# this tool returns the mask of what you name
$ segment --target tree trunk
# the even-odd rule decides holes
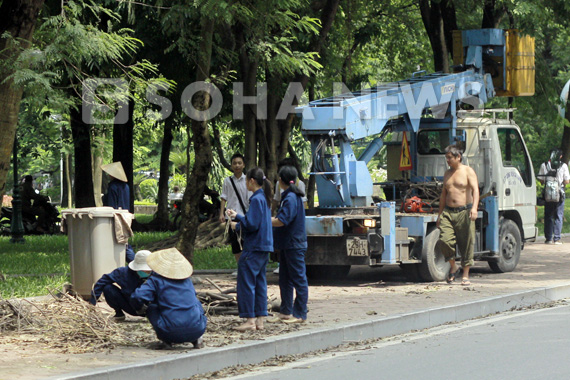
[[[91,156],[91,149],[90,126],[84,123],[82,119],[81,109],[76,109],[72,108],[70,112],[70,121],[74,147],[74,185],[75,207],[79,208],[95,206],[93,187]]]
[[[182,218],[180,236],[177,247],[186,258],[191,262],[193,261],[194,244],[199,224],[199,204],[204,192],[213,159],[210,135],[207,121],[192,120],[191,124],[192,130],[192,138],[195,151],[195,159],[191,175],[188,179],[183,199],[182,210]],[[212,40],[214,25],[214,19],[204,18],[202,22],[201,41],[197,57],[197,70],[196,81],[203,81],[209,77],[212,48]],[[209,109],[211,102],[211,96],[206,92],[202,91],[193,96],[192,103],[195,109],[202,111]]]
[[[71,155],[66,153],[64,156],[64,171],[63,192],[62,207],[67,204],[67,208],[73,208],[73,194],[72,179],[71,181],[72,174]]]
[[[430,41],[434,59],[434,68],[436,72],[449,72],[449,50],[447,47],[444,28],[444,22],[441,10],[442,3],[428,0],[420,0],[420,9],[422,20]]]
[[[496,9],[496,0],[485,0],[484,3],[482,24],[481,28],[498,28],[502,18],[506,14],[506,9],[502,6]]]
[[[273,162],[267,159],[268,170],[271,170],[269,178],[276,178],[276,163],[287,156],[289,140],[294,120],[296,116],[292,113],[284,120],[274,120],[277,110],[272,111],[272,107],[277,107],[273,102],[271,98],[272,94],[279,94],[278,87],[278,82],[299,82],[304,90],[310,79],[308,75],[300,74],[292,80],[287,80],[284,78],[269,77],[268,102],[268,111],[267,132],[269,148],[269,155],[273,155]],[[320,54],[330,31],[338,9],[339,4],[339,0],[327,0],[321,11],[320,20],[322,26],[318,36],[312,40],[307,51],[315,52]],[[294,98],[292,102],[293,107],[298,105],[298,99]],[[282,99],[279,99],[278,104],[280,104]],[[277,83],[272,84],[272,80]]]
[[[127,177],[130,193],[130,202],[129,211],[134,214],[134,193],[133,170],[133,134],[134,122],[133,118],[134,106],[134,101],[130,98],[127,104],[129,117],[127,122],[124,124],[119,124],[115,123],[113,129],[113,162],[120,161]]]
[[[95,134],[92,138],[99,140],[99,143],[96,143],[92,150],[92,167],[93,173],[92,173],[96,206],[99,207],[103,206],[102,197],[101,198],[102,190],[102,173],[101,166],[103,163],[103,157],[105,137],[105,133],[102,131],[102,134],[99,139]]]
[[[175,118],[174,115],[166,119],[164,125],[163,140],[162,140],[160,164],[160,176],[158,186],[158,208],[153,222],[160,227],[164,227],[165,229],[169,226],[168,211],[168,195],[169,191],[168,182],[170,174],[169,157],[173,139],[172,131],[174,127]]]
[[[238,24],[236,40],[238,44],[238,53],[239,57],[241,78],[243,85],[243,96],[255,96],[256,92],[257,76],[258,60],[250,56],[246,46],[246,38],[244,34],[244,27]],[[256,114],[253,110],[254,105],[244,105],[243,112],[243,119],[245,135],[245,151],[244,153],[246,170],[257,165],[257,151],[256,128]]]
[[[28,47],[32,37],[36,21],[44,0],[4,0],[0,5],[0,36],[7,32],[12,38],[17,40],[21,43],[20,47],[14,46],[11,39],[0,37],[0,60],[8,63],[0,72],[0,199],[5,192],[6,179],[10,166],[10,159],[18,120],[18,116],[23,90],[14,86],[12,80],[5,80],[14,72],[10,63],[14,61],[20,53],[20,49]]]

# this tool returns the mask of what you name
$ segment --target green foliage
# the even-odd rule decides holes
[[[156,201],[158,193],[158,180],[149,178],[142,181],[139,186],[141,191],[142,196],[144,200],[155,201]]]

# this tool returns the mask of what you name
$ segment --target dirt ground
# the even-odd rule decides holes
[[[491,271],[486,263],[480,262],[472,269],[472,286],[463,287],[456,283],[449,285],[445,283],[408,283],[399,267],[376,268],[354,267],[347,278],[343,280],[312,282],[310,286],[309,313],[307,323],[301,325],[267,324],[264,331],[237,333],[230,329],[241,322],[238,317],[224,316],[209,317],[208,329],[204,337],[206,350],[242,341],[261,340],[269,336],[287,334],[298,330],[330,327],[345,323],[375,319],[384,316],[461,303],[531,289],[568,283],[570,260],[570,244],[556,246],[537,243],[526,246],[517,269],[513,273],[496,274]],[[117,327],[137,338],[131,344],[96,352],[76,353],[64,344],[55,345],[53,341],[43,339],[41,334],[21,334],[10,332],[0,335],[0,379],[35,379],[53,376],[60,374],[147,360],[164,355],[178,354],[192,349],[191,345],[175,345],[173,350],[164,351],[148,349],[146,345],[157,340],[146,319],[132,317]],[[218,291],[205,278],[211,279],[222,289],[235,288],[235,280],[229,275],[197,275],[201,280],[196,286],[197,291]],[[270,299],[279,297],[278,276],[268,272],[268,295]],[[111,315],[104,303],[98,303],[103,311]]]

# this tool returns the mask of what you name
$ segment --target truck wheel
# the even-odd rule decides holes
[[[439,240],[440,232],[439,228],[432,228],[427,234],[423,241],[422,252],[422,262],[419,267],[419,272],[420,276],[423,280],[428,282],[437,281],[444,281],[449,273],[450,267],[449,263],[445,261],[442,253],[436,246],[437,241]]]
[[[521,233],[516,223],[508,219],[502,219],[499,230],[499,259],[495,262],[489,262],[490,268],[496,273],[512,272],[516,267],[520,258],[521,250]]]
[[[350,270],[350,265],[306,265],[306,271],[307,277],[314,280],[325,279],[341,279],[345,278],[348,274]]]

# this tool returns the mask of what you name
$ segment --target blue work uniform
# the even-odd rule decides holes
[[[271,222],[271,212],[267,204],[263,190],[259,189],[251,195],[249,209],[245,215],[237,215],[236,233],[241,231],[244,240],[243,251],[238,262],[237,293],[239,317],[244,318],[253,318],[259,316],[267,316],[267,294],[266,267],[269,257],[269,252],[273,252],[273,238]]]
[[[302,197],[296,194],[289,188],[282,193],[280,206],[276,216],[285,226],[274,228],[275,246],[280,252],[279,282],[281,301],[280,313],[287,315],[292,315],[296,318],[307,319],[308,283],[306,275],[305,256],[307,248],[307,238],[305,226],[305,211]],[[296,296],[293,303],[293,290],[295,290]]]
[[[117,179],[114,179],[109,183],[107,193],[103,197],[103,205],[106,206],[113,207],[114,209],[118,209],[129,210],[130,204],[130,190],[128,184]],[[134,260],[135,253],[130,244],[127,244],[126,249],[126,263],[129,263]]]
[[[103,202],[104,206],[109,206],[118,209],[129,210],[130,206],[130,190],[128,184],[117,179],[113,179],[108,186],[107,193],[103,198]]]
[[[159,339],[167,343],[173,343],[194,342],[203,335],[206,329],[207,320],[202,306],[196,295],[196,291],[190,278],[178,280],[167,278],[153,272],[146,282],[131,295],[131,302],[136,310],[142,310],[144,305],[148,305],[146,315],[154,329]]]
[[[130,299],[133,292],[144,283],[145,280],[140,278],[136,272],[127,267],[120,267],[108,274],[103,275],[95,284],[91,293],[91,303],[96,305],[96,300],[103,294],[108,305],[118,313],[123,311],[134,316],[138,315],[135,309],[130,303]]]

